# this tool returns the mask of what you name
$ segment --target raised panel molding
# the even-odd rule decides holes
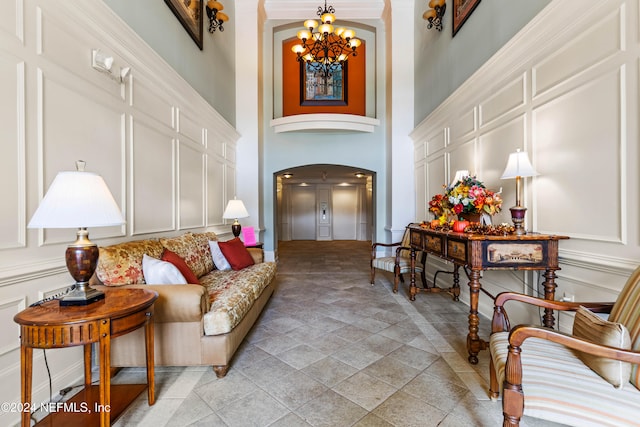
[[[173,107],[169,101],[162,96],[163,94],[159,92],[153,87],[151,82],[143,77],[134,76],[131,86],[132,90],[131,105],[135,110],[137,114],[142,114],[164,126],[171,128],[173,127]]]
[[[23,0],[14,0],[9,2],[5,2],[2,6],[2,12],[0,15],[0,30],[8,36],[8,37],[13,38],[21,43],[24,41],[24,5]]]
[[[427,156],[428,156],[443,149],[447,146],[448,142],[447,137],[447,128],[440,128],[429,137],[428,136],[426,144],[427,150]]]
[[[482,181],[492,189],[503,188],[503,212],[494,218],[494,222],[511,222],[508,207],[513,204],[516,189],[512,180],[500,180],[509,154],[519,148],[528,152],[538,176],[524,179],[524,203],[527,208],[526,228],[543,233],[567,235],[571,238],[560,243],[559,296],[567,287],[570,293],[592,300],[603,294],[614,296],[622,288],[625,278],[637,267],[640,254],[640,226],[637,196],[640,186],[638,114],[640,110],[640,24],[640,4],[635,0],[554,0],[410,133],[416,148],[425,140],[424,135],[436,135],[447,125],[451,126],[451,144],[440,150],[427,152],[427,198],[443,190],[432,182],[446,170],[440,166],[442,159],[450,159],[449,175],[457,168],[456,162],[467,154],[457,147],[475,138],[477,142],[476,160]],[[478,127],[470,132],[470,111],[473,107],[478,110]],[[490,317],[491,305],[481,306],[479,311]],[[420,180],[421,163],[417,161],[415,177]],[[538,313],[530,313],[527,322],[535,321]],[[416,194],[416,202],[424,197]]]
[[[19,326],[13,321],[13,317],[19,312],[26,308],[26,295],[20,295],[0,301],[0,322],[2,322],[4,331],[0,336],[0,357],[12,351],[20,348],[19,331]]]
[[[175,142],[170,134],[163,133],[155,126],[142,120],[133,120],[132,125],[131,158],[130,199],[129,203],[130,207],[129,220],[131,235],[150,233],[169,232],[175,230],[176,194],[176,155]]]
[[[206,218],[205,207],[206,190],[205,183],[206,176],[205,174],[206,156],[200,152],[191,147],[191,144],[186,144],[181,141],[178,144],[178,155],[179,205],[178,228],[182,230],[191,228],[204,227]]]
[[[25,246],[26,242],[25,222],[26,210],[25,132],[25,63],[16,57],[0,52],[0,93],[6,94],[0,98],[0,115],[3,119],[3,125],[0,129],[0,138],[3,142],[0,146],[0,167],[6,182],[13,182],[17,185],[3,185],[0,189],[0,198],[2,202],[0,209],[0,249],[19,248]]]
[[[627,149],[621,117],[626,117],[624,68],[598,77],[534,109],[532,122],[537,171],[541,174],[536,181],[536,191],[534,203],[536,207],[536,229],[542,232],[566,234],[574,238],[625,244],[628,238],[626,231],[628,196],[626,189],[626,170],[624,161]],[[597,194],[598,206],[606,206],[607,221],[602,221],[602,213],[592,209],[585,209],[581,201],[590,199]],[[554,209],[542,209],[546,200],[554,200]],[[595,172],[596,165],[598,170],[611,171],[606,174]],[[563,215],[556,215],[559,210]]]
[[[181,136],[185,136],[192,141],[198,144],[203,145],[205,144],[204,137],[204,130],[202,126],[195,121],[193,119],[191,114],[185,112],[184,110],[179,109],[177,110],[178,122],[178,132]]]
[[[454,118],[450,130],[451,143],[454,143],[460,139],[466,137],[477,129],[477,113],[478,109],[475,107],[463,113],[458,117]]]
[[[479,123],[481,128],[486,126],[490,123],[524,105],[526,101],[526,75],[524,73],[512,82],[504,86],[494,94],[479,104]]]
[[[602,17],[579,36],[532,67],[533,79],[532,91],[534,98],[562,83],[569,79],[586,71],[595,65],[604,61],[623,50],[625,44],[624,35],[624,6],[618,6],[607,15]]]

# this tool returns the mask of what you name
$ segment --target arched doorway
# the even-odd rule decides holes
[[[277,240],[355,240],[368,241],[372,239],[375,217],[375,204],[374,195],[376,172],[349,166],[321,164],[294,167],[274,173],[274,180],[276,188],[276,210],[275,215]]]

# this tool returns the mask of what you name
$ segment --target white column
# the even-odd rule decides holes
[[[415,38],[414,29],[414,0],[391,0],[391,40],[387,39],[390,44],[387,49],[387,60],[391,62],[386,68],[391,74],[391,91],[386,104],[390,109],[390,137],[388,155],[391,169],[390,198],[390,214],[389,223],[393,237],[398,238],[402,236],[405,226],[410,222],[415,220],[415,190],[414,175],[413,142],[409,136],[414,127],[414,42]]]
[[[261,124],[259,82],[262,64],[259,50],[262,46],[262,38],[263,18],[259,10],[258,0],[235,0],[235,10],[234,15],[236,33],[235,40],[236,108],[236,129],[241,136],[237,143],[236,174],[236,197],[243,201],[251,217],[242,220],[243,225],[253,226],[257,230],[263,224],[260,215],[260,195],[261,181],[259,128]]]

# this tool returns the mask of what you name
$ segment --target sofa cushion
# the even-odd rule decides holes
[[[640,267],[639,265],[629,277],[623,289],[618,296],[609,316],[609,321],[620,323],[624,325],[629,332],[631,341],[631,349],[634,351],[640,351],[640,310],[637,309],[640,302]],[[631,373],[631,382],[635,387],[640,388],[640,365],[633,363]]]
[[[209,241],[213,241],[217,240],[215,233],[211,232],[205,232],[203,233],[193,233],[193,236],[196,243],[197,248],[196,249],[200,254],[204,270],[202,274],[198,274],[198,278],[214,269],[214,265],[210,248]]]
[[[219,242],[215,241],[210,241],[209,244],[212,257],[215,267],[219,270],[223,271],[227,270],[231,270],[231,266],[220,249]]]
[[[197,277],[190,268],[187,264],[184,259],[174,252],[169,250],[165,248],[162,255],[162,261],[167,261],[174,265],[182,274],[187,281],[187,283],[194,284],[198,284],[200,283]]]
[[[630,347],[630,340],[629,333],[625,326],[619,323],[610,322],[601,318],[581,305],[576,313],[573,328],[573,335],[580,338],[599,344],[628,350]],[[602,357],[578,351],[576,351],[576,355],[590,368],[615,387],[618,388],[629,382],[631,370],[631,365],[630,363]]]
[[[254,264],[254,260],[241,240],[237,237],[225,242],[219,242],[219,246],[224,256],[231,266],[232,270],[240,270]]]
[[[544,339],[529,338],[524,341],[521,354],[524,398],[524,415],[553,421],[565,425],[594,426],[637,426],[640,418],[640,391],[634,387],[614,388],[577,358],[572,350],[567,347]],[[502,387],[505,376],[505,367],[508,350],[508,332],[499,332],[491,334],[490,347],[491,355],[496,371],[498,383]]]
[[[256,299],[261,295],[263,291],[272,281],[276,274],[276,264],[272,262],[251,265],[241,270],[222,271],[214,270],[201,278],[201,283],[207,290],[210,305],[210,309],[204,316],[204,329],[206,335],[217,335],[230,332],[243,318],[250,309]]]
[[[178,268],[171,263],[154,258],[144,254],[142,263],[143,273],[146,283],[153,284],[187,284],[187,281]]]
[[[160,238],[160,243],[167,249],[177,254],[184,260],[196,277],[200,277],[208,272],[203,258],[206,256],[210,257],[210,254],[208,246],[204,249],[197,244],[197,241],[192,233],[186,233],[177,237],[169,238]],[[190,279],[185,276],[188,280]]]
[[[107,286],[116,286],[146,283],[144,277],[142,265],[143,254],[156,258],[160,258],[163,251],[163,246],[159,241],[148,239],[115,244],[110,246],[99,247],[99,259],[95,274],[101,283]]]

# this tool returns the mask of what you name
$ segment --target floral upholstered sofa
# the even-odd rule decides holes
[[[199,233],[187,233],[177,237],[131,241],[100,248],[98,267],[91,283],[97,289],[115,287],[152,289],[160,295],[155,304],[155,364],[159,366],[178,366],[211,365],[219,378],[226,375],[232,357],[273,293],[276,286],[276,263],[263,261],[262,249],[246,248],[237,240],[242,247],[237,253],[249,259],[250,265],[237,269],[219,270],[215,265],[211,253],[212,243],[216,246],[236,242],[217,242],[217,236],[212,232]],[[113,367],[145,366],[144,333],[140,329],[112,340],[111,363]],[[176,265],[186,280],[173,284],[146,283],[145,276],[152,277],[147,259],[161,264],[167,253],[184,263]]]

